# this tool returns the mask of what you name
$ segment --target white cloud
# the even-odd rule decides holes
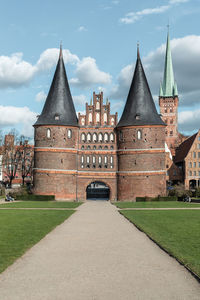
[[[43,71],[49,70],[54,66],[55,66],[58,60],[60,50],[56,48],[52,48],[46,50],[41,54],[36,66],[38,72]],[[79,60],[78,56],[74,54],[72,54],[68,49],[64,49],[62,50],[63,54],[63,58],[65,63],[74,64],[76,64]]]
[[[170,0],[169,3],[172,4],[176,4],[189,2],[191,0]]]
[[[183,111],[179,113],[178,117],[179,127],[180,131],[184,131],[191,132],[198,131],[200,128],[200,120],[199,122],[200,109],[193,111]]]
[[[45,100],[47,96],[44,92],[45,91],[41,91],[37,93],[35,99],[37,102],[41,102]]]
[[[75,105],[82,105],[83,106],[86,102],[87,100],[85,95],[81,94],[79,95],[77,95],[73,96],[73,98]]]
[[[87,30],[84,26],[80,26],[78,29],[79,32],[87,31]]]
[[[184,36],[186,37],[171,40],[171,47],[173,63],[173,66],[175,77],[178,87],[180,101],[180,105],[191,105],[200,102],[200,87],[199,83],[200,81],[200,77],[199,66],[197,62],[200,61],[200,36],[190,35],[192,36]],[[158,94],[159,86],[160,82],[163,77],[164,68],[165,48],[165,43],[158,48],[154,51],[148,54],[143,60],[144,66],[147,76],[149,83],[154,94]]]
[[[36,67],[27,62],[22,59],[23,55],[22,53],[15,53],[10,56],[11,57],[5,56],[0,56],[0,88],[15,87],[23,85],[29,83],[30,81],[33,77],[36,71]]]
[[[200,75],[199,66],[197,62],[200,61],[200,36],[193,35],[171,40],[171,47],[174,73],[178,88],[179,96],[179,106],[188,106],[194,104],[200,104]],[[151,89],[152,94],[158,96],[160,83],[163,77],[164,69],[164,64],[166,44],[163,44],[155,50],[151,52],[145,57],[142,60],[147,79]],[[130,87],[131,81],[133,75],[135,63],[127,66],[123,68],[119,74],[117,80],[117,84],[113,88],[111,92],[111,98],[116,99],[121,99],[126,98]]]
[[[22,86],[28,84],[33,78],[37,74],[44,72],[49,70],[56,65],[59,55],[59,49],[55,48],[44,50],[40,56],[36,64],[33,65],[23,60],[23,53],[16,53],[10,56],[0,56],[0,88],[14,88]],[[73,66],[76,77],[73,78],[69,81],[73,84],[82,87],[88,87],[97,84],[107,84],[111,83],[111,74],[101,71],[98,67],[94,58],[90,57],[85,57],[80,60],[78,56],[71,53],[68,49],[64,49],[63,54],[64,62]]]
[[[36,113],[31,111],[28,107],[24,107],[4,106],[0,106],[0,116],[1,114],[0,122],[0,126],[1,128],[10,127],[17,127],[18,125],[22,125],[22,129],[20,133],[26,136],[31,137],[33,136],[33,129],[32,125],[36,122]]]
[[[176,4],[185,3],[191,0],[170,0],[167,5],[164,5],[152,8],[146,8],[140,11],[134,12],[130,12],[125,15],[125,17],[121,18],[120,17],[120,22],[127,24],[131,24],[134,23],[140,19],[144,16],[155,14],[160,14],[165,12],[175,5]]]
[[[71,79],[69,83],[82,87],[89,87],[95,84],[107,84],[111,83],[111,75],[107,73],[100,70],[99,69],[94,58],[90,57],[86,57],[77,63],[77,66],[75,71],[76,77]]]
[[[113,99],[123,99],[127,97],[131,82],[131,80],[133,76],[134,68],[133,64],[130,64],[123,68],[120,72],[117,79],[117,84],[114,86],[113,87],[111,91],[110,96]]]
[[[126,14],[125,17],[121,18],[120,20],[122,23],[129,24],[133,23],[137,21],[143,17],[144,16],[153,14],[157,14],[162,13],[168,10],[171,7],[168,5],[163,5],[165,6],[161,6],[153,8],[147,8],[143,10],[135,12],[131,12]]]

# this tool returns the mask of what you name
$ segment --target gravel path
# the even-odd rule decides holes
[[[7,300],[77,300],[142,300],[151,299],[168,300],[200,299],[200,285],[188,271],[165,253],[142,233],[135,228],[131,223],[118,213],[116,207],[105,201],[93,201],[85,203],[77,208],[77,212],[48,235],[0,275],[0,300]]]

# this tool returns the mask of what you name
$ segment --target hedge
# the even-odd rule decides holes
[[[155,198],[145,197],[136,197],[136,202],[140,202],[155,201],[176,201],[178,200],[176,196],[159,196]]]
[[[55,200],[55,196],[53,195],[39,195],[29,194],[27,195],[16,195],[16,200],[31,201],[53,201]]]

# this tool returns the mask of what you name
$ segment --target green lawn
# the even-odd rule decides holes
[[[145,210],[147,211],[122,210],[121,213],[139,228],[143,231],[155,241],[169,253],[178,259],[182,263],[190,269],[200,277],[200,210],[183,210],[153,211]]]
[[[4,270],[11,264],[27,250],[35,244],[54,228],[61,223],[71,215],[75,211],[71,210],[18,210],[14,209],[12,210],[0,210],[0,273]]]
[[[83,203],[79,202],[65,202],[59,201],[61,202],[55,201],[23,201],[21,202],[14,202],[10,203],[0,204],[0,208],[3,207],[24,208],[68,208],[72,209],[76,208]]]
[[[198,207],[200,208],[200,203],[192,203],[173,201],[156,201],[154,202],[117,202],[112,204],[114,204],[119,208],[123,209],[124,208],[174,208],[189,207],[193,208]]]

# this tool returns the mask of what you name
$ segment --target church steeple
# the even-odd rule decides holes
[[[137,45],[137,59],[134,74],[132,81],[127,99],[123,113],[121,118],[117,126],[117,127],[137,125],[165,125],[157,112],[151,93],[144,71],[140,57],[139,51],[139,47]]]
[[[78,123],[74,106],[70,90],[66,73],[63,59],[62,48],[62,44],[60,47],[60,52],[58,61],[56,69],[50,89],[42,112],[37,121],[34,125],[57,125],[74,126],[78,126]]]
[[[164,75],[162,85],[162,90],[163,94],[161,96],[161,94],[158,96],[163,97],[171,97],[178,96],[178,93],[176,84],[174,80],[173,66],[172,61],[170,45],[169,31],[168,30],[167,39],[166,49],[165,60],[165,64]]]

